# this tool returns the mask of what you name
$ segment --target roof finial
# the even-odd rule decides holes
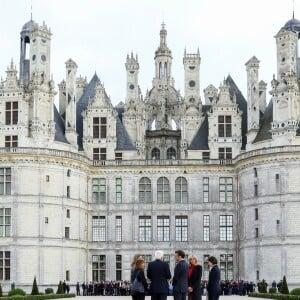
[[[292,19],[294,19],[294,15],[295,5],[295,0],[293,0],[293,14]]]
[[[32,0],[31,1],[31,22],[32,20]]]

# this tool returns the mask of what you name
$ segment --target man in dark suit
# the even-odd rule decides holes
[[[170,269],[168,263],[164,262],[163,259],[164,254],[163,251],[156,251],[155,254],[155,260],[149,263],[148,266],[147,273],[147,277],[151,280],[150,289],[151,300],[165,300],[167,299],[168,291],[168,286],[169,286],[168,282],[171,278],[171,274]]]
[[[218,300],[221,293],[220,276],[220,270],[217,264],[218,263],[217,259],[213,256],[210,256],[207,260],[209,268],[210,268],[208,284],[207,283],[208,300]]]
[[[176,265],[174,270],[174,274],[172,282],[173,286],[173,292],[174,300],[186,300],[186,296],[188,291],[188,263],[184,260],[185,254],[185,252],[181,250],[177,250],[176,252],[175,250],[175,259],[177,264]]]

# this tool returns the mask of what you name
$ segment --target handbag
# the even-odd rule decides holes
[[[133,282],[130,286],[130,288],[131,292],[140,293],[144,293],[145,291],[145,289],[143,283],[140,281],[139,281],[137,277],[139,273],[138,273],[135,278]]]

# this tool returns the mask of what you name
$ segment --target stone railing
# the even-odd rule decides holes
[[[252,150],[248,152],[244,152],[234,159],[234,162],[236,162],[253,157],[258,156],[269,155],[267,156],[274,154],[280,154],[289,152],[293,153],[300,152],[300,146],[279,146],[277,147],[265,148],[254,150]]]
[[[54,156],[56,157],[67,158],[75,160],[89,164],[91,164],[91,160],[90,160],[83,155],[67,151],[60,150],[54,149],[41,148],[25,147],[19,147],[15,148],[0,148],[0,155],[3,154],[10,154],[8,153],[17,154],[40,155]]]
[[[42,155],[58,157],[71,159],[75,160],[98,167],[113,166],[181,166],[188,165],[192,166],[207,165],[232,165],[233,161],[230,159],[225,160],[213,159],[198,160],[196,159],[188,159],[176,160],[172,159],[152,160],[143,160],[139,159],[133,160],[110,160],[100,161],[96,160],[92,161],[83,155],[67,151],[52,149],[42,148],[24,147],[19,147],[15,148],[0,148],[0,154],[17,154],[38,155]]]
[[[61,150],[42,148],[25,147],[9,148],[0,148],[0,154],[17,154],[40,155],[44,155],[65,158],[76,160],[96,167],[115,166],[186,166],[213,165],[231,165],[243,160],[253,157],[266,155],[279,154],[283,153],[292,152],[290,153],[300,152],[300,146],[278,146],[280,147],[264,148],[260,149],[242,153],[237,157],[233,160],[229,159],[219,160],[221,159],[185,159],[177,160],[172,159],[150,160],[143,160],[139,159],[133,160],[107,160],[103,161],[91,160],[82,154],[75,153],[67,151]]]

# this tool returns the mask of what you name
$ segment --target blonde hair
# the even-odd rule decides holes
[[[188,260],[189,264],[191,260],[194,259],[196,260],[196,264],[200,263],[199,262],[198,257],[195,255],[189,255]]]

